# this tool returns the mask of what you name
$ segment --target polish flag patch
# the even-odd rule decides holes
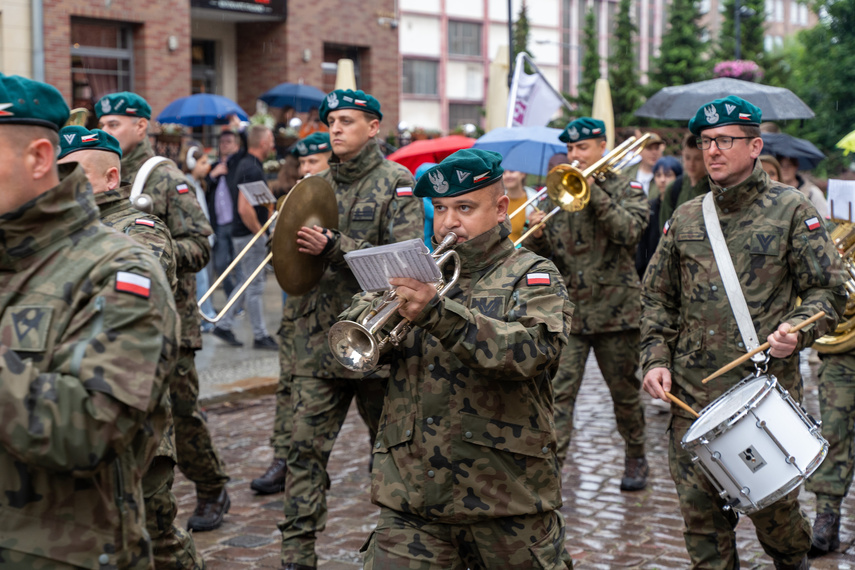
[[[749,120],[751,119],[751,115],[746,113],[739,113],[739,119],[744,120]]]
[[[365,106],[367,105],[367,101],[366,100],[354,99],[354,103],[359,106]]]
[[[669,219],[665,224],[663,230],[663,235],[667,235],[669,229],[671,224]]]
[[[91,134],[89,135],[82,135],[80,141],[81,139],[81,143],[86,143],[97,142],[98,139],[97,134]]]
[[[820,227],[820,222],[818,218],[815,216],[804,221],[809,230],[813,231],[814,230]]]
[[[643,189],[643,185],[639,182],[634,180],[630,182],[630,186],[634,189],[640,190]]]
[[[175,187],[179,194],[183,194],[189,192],[189,189],[187,184],[179,184],[179,185]]]
[[[135,273],[119,271],[116,277],[116,291],[130,293],[145,298],[149,298],[150,294],[151,280],[150,278]]]
[[[489,171],[482,174],[473,177],[473,183],[477,183],[482,181],[488,178],[491,172],[492,171]]]
[[[529,273],[526,277],[526,281],[528,286],[537,285],[550,285],[551,281],[549,273]]]
[[[399,197],[411,196],[413,195],[413,191],[412,187],[400,187],[396,188],[396,195]]]
[[[14,116],[13,112],[6,110],[13,106],[13,103],[3,103],[1,104],[0,105],[0,116]]]
[[[141,225],[151,227],[155,227],[155,223],[153,220],[145,219],[136,219],[135,221],[135,225]]]

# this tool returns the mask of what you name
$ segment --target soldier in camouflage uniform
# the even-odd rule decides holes
[[[841,262],[812,204],[799,191],[770,180],[757,159],[762,149],[759,108],[733,95],[704,105],[688,125],[697,136],[703,153],[715,206],[742,290],[758,335],[772,331],[769,371],[799,401],[803,391],[798,365],[798,351],[835,327],[846,300]],[[681,205],[669,222],[645,277],[643,293],[642,352],[645,391],[665,401],[667,390],[698,411],[754,371],[750,362],[704,385],[700,380],[746,352],[717,267],[702,213],[702,196]],[[724,501],[679,444],[694,419],[685,411],[672,405],[669,451],[671,476],[675,482],[685,524],[684,536],[693,568],[738,569],[735,535],[737,517],[733,511],[723,511]],[[797,489],[775,503],[750,515],[764,550],[774,560],[776,568],[806,568],[811,539],[810,523],[800,510]],[[797,333],[788,333],[790,327],[822,310],[828,315]]]
[[[304,227],[296,233],[300,252],[321,256],[329,263],[317,287],[305,295],[287,297],[283,316],[293,322],[293,339],[284,339],[283,349],[292,353],[282,361],[290,363],[290,374],[283,371],[284,391],[290,377],[292,420],[291,445],[286,442],[288,475],[285,486],[285,521],[279,525],[282,532],[282,561],[286,568],[297,570],[316,567],[317,561],[314,548],[316,534],[324,529],[327,515],[325,495],[329,482],[326,466],[334,443],[354,395],[361,415],[368,426],[372,442],[376,433],[388,371],[385,367],[366,377],[343,368],[331,356],[326,332],[360,289],[358,282],[345,263],[342,256],[349,251],[423,236],[423,214],[421,201],[412,196],[412,176],[404,167],[384,159],[375,140],[382,117],[379,101],[361,91],[337,90],[326,96],[320,110],[321,119],[330,126],[330,138],[334,153],[329,170],[319,175],[331,184],[338,200],[339,220],[338,230]]]
[[[392,367],[375,447],[371,491],[372,501],[381,507],[379,523],[363,547],[365,569],[547,569],[572,568],[572,561],[564,548],[565,526],[561,515],[560,472],[556,452],[551,379],[568,335],[573,309],[560,274],[552,263],[524,249],[516,249],[509,237],[511,228],[506,216],[509,202],[502,183],[501,154],[469,149],[457,152],[419,178],[415,195],[433,199],[435,244],[452,232],[458,236],[454,250],[460,259],[460,278],[444,297],[438,297],[435,286],[412,279],[392,279],[401,303],[397,311],[415,326],[401,345],[382,356]],[[378,295],[359,296],[341,318],[359,320]],[[451,262],[445,267],[446,279],[452,269]]]
[[[153,568],[150,540],[145,528],[141,479],[166,428],[168,413],[166,378],[178,355],[179,321],[168,279],[148,249],[98,221],[98,210],[83,169],[76,164],[57,166],[58,130],[68,116],[68,108],[55,88],[23,78],[0,76],[0,152],[4,158],[0,174],[0,332],[0,406],[4,410],[0,439],[0,511],[0,564],[23,568]]]
[[[558,371],[554,379],[558,457],[563,466],[571,438],[574,408],[589,352],[593,348],[598,364],[611,393],[618,430],[625,442],[625,471],[620,486],[622,490],[633,491],[643,489],[647,483],[648,467],[645,456],[645,420],[640,398],[640,380],[638,373],[640,302],[640,281],[635,268],[635,250],[649,219],[648,203],[640,183],[610,173],[603,183],[590,180],[590,203],[580,212],[561,211],[523,243],[532,251],[553,261],[565,279],[565,284],[576,309],[568,342],[562,355]],[[601,157],[606,148],[604,122],[595,119],[582,118],[569,123],[559,138],[568,145],[567,161],[578,161],[582,171]],[[540,210],[530,215],[530,225],[534,227],[554,206],[550,200],[544,200]]]
[[[196,300],[195,274],[208,263],[212,249],[207,239],[212,230],[182,172],[171,161],[157,166],[147,178],[143,191],[153,202],[152,213],[166,224],[174,241],[178,286],[175,298],[181,321],[182,336],[178,363],[169,379],[179,468],[196,485],[197,507],[188,522],[188,528],[197,531],[211,530],[219,526],[230,505],[225,486],[228,479],[222,462],[212,443],[205,418],[198,405],[198,378],[195,367],[195,351],[201,348],[200,317]],[[144,163],[155,156],[147,135],[151,109],[145,100],[134,93],[122,92],[105,96],[95,105],[100,127],[119,141],[123,154],[121,168],[123,183],[132,184]]]
[[[130,200],[131,186],[119,186],[121,178],[120,171],[121,149],[117,140],[103,131],[96,129],[91,132],[82,126],[67,126],[60,130],[60,145],[59,164],[77,162],[84,169],[99,209],[101,222],[145,245],[160,262],[174,296],[177,286],[173,241],[165,224],[157,218],[143,213],[132,206]],[[177,503],[172,492],[176,460],[171,402],[166,426],[155,456],[142,480],[146,514],[146,527],[151,538],[155,567],[159,569],[173,568],[180,569],[203,568],[204,564],[189,533],[174,524],[177,513]]]

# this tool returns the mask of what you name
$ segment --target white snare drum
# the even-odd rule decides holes
[[[745,379],[703,409],[682,440],[681,446],[692,454],[692,458],[719,491],[720,497],[726,500],[725,511],[730,508],[748,515],[770,505],[797,487],[816,470],[827,454],[828,444],[821,434],[819,425],[779,385],[776,378],[770,374]]]

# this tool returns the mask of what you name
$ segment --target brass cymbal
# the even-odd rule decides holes
[[[299,182],[287,195],[278,208],[278,218],[272,240],[273,268],[279,285],[287,294],[299,296],[308,292],[317,285],[325,270],[324,258],[299,252],[296,240],[297,231],[302,227],[317,225],[325,228],[338,229],[338,206],[334,191],[327,181],[317,176],[312,176]]]

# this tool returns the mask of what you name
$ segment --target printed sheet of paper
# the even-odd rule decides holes
[[[828,196],[832,219],[843,221],[855,221],[855,181],[851,180],[828,179]]]
[[[237,185],[239,189],[251,206],[262,206],[276,202],[276,199],[265,183],[262,181],[257,181]]]
[[[344,259],[358,280],[361,289],[367,292],[387,290],[391,288],[389,279],[397,277],[409,277],[425,283],[434,282],[441,277],[441,271],[422,240],[413,239],[397,243],[358,250],[345,254]]]

